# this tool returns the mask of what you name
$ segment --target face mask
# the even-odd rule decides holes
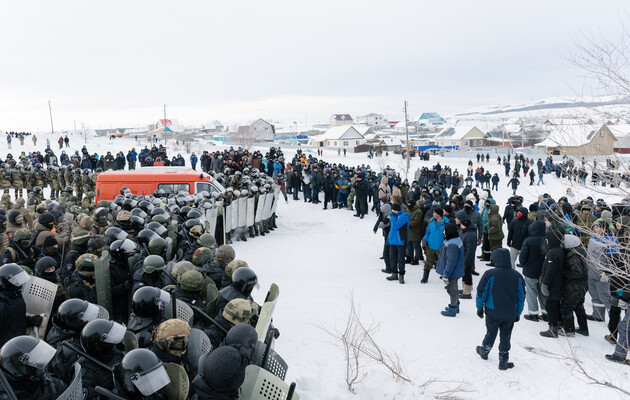
[[[519,218],[519,219],[523,217],[525,215],[521,212],[517,212],[517,218]]]
[[[470,205],[466,205],[465,204],[464,209],[467,213],[471,212],[472,208]]]

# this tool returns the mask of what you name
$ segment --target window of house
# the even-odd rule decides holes
[[[596,149],[599,150],[600,150],[600,144],[596,144]]]
[[[348,141],[343,141],[343,146],[348,146]]]
[[[358,140],[355,142],[357,146],[358,144],[359,146],[359,141]]]
[[[568,152],[568,147],[563,147],[563,152]]]
[[[604,135],[604,134],[603,130],[600,130],[600,135],[598,136],[603,137]]]
[[[337,146],[337,141],[335,141],[334,144],[334,146]]]

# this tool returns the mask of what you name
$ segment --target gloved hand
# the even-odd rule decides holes
[[[482,309],[478,309],[477,312],[477,314],[479,318],[483,318],[484,316],[484,312],[483,307]]]
[[[427,242],[423,241],[421,243],[421,247],[424,249],[426,249],[427,245]]]
[[[547,285],[543,284],[541,284],[540,290],[541,288],[541,292],[545,297],[549,296],[550,293],[548,288]]]
[[[514,322],[515,322],[515,323],[520,321],[520,316],[517,316]]]
[[[608,275],[604,272],[603,271],[600,275],[600,282],[605,283],[609,281],[609,279]]]
[[[40,327],[43,321],[43,317],[39,315],[35,315],[33,316],[27,317],[27,321],[28,325],[38,327]]]

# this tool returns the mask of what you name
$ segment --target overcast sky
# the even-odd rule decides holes
[[[432,110],[446,114],[482,105],[519,103],[547,97],[572,95],[582,84],[581,72],[559,56],[573,49],[572,35],[584,32],[617,37],[621,19],[628,20],[628,0],[479,1],[447,0],[435,1],[301,0],[96,1],[0,1],[0,130],[50,130],[47,100],[52,102],[55,129],[72,129],[73,120],[93,128],[145,126],[161,117],[163,104],[167,104],[167,115],[189,126],[215,120],[244,123],[259,117],[285,121],[310,122],[327,120],[331,113],[363,114],[378,111],[393,120],[402,119],[402,100],[408,100],[411,116]]]

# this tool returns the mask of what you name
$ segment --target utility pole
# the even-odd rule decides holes
[[[163,113],[164,117],[163,122],[164,120],[164,128],[166,128],[166,106],[164,103],[164,111]],[[164,142],[166,148],[166,133],[165,129],[163,130],[164,134]]]
[[[407,106],[408,104],[406,100],[404,102],[404,112],[405,124],[406,146],[406,169],[407,173],[408,173],[410,166],[410,153],[409,142],[408,125]]]
[[[49,107],[49,111],[51,123],[51,133],[55,134],[54,133],[54,129],[52,113],[51,108],[51,103],[49,99],[48,103]]]

